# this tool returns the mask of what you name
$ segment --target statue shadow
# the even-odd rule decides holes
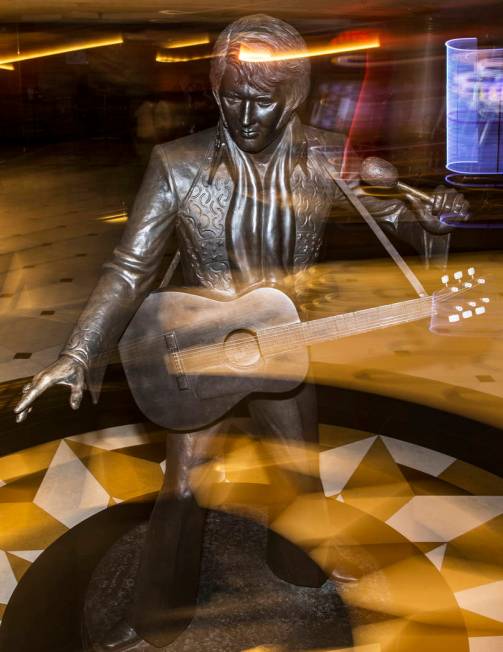
[[[348,609],[338,594],[335,584],[327,582],[319,589],[293,586],[277,578],[265,563],[267,529],[257,522],[236,514],[210,511],[206,525],[197,611],[192,623],[183,634],[164,650],[176,652],[236,652],[262,645],[270,645],[283,650],[336,648],[352,646],[353,642]],[[140,502],[122,503],[97,514],[76,526],[51,545],[25,573],[9,602],[0,631],[0,650],[22,652],[100,652],[100,646],[95,641],[120,618],[130,605],[139,555],[154,497],[149,496]],[[144,652],[157,649],[141,642],[133,651]]]

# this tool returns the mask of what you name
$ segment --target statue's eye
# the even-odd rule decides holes
[[[264,100],[258,100],[258,102],[257,102],[260,107],[265,108],[269,107],[274,103],[270,100],[262,99]]]
[[[239,103],[239,98],[234,96],[225,96],[225,99],[227,103],[232,104],[236,104],[238,101]]]

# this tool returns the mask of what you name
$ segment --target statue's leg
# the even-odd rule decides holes
[[[289,469],[288,473],[294,474],[296,483],[302,493],[324,492],[318,472],[313,476],[301,472],[306,468],[299,460],[298,453],[304,444],[318,445],[318,420],[316,398],[314,386],[304,383],[300,388],[285,395],[276,395],[259,396],[249,400],[249,410],[256,434],[261,437],[279,439],[282,443],[281,454]],[[295,585],[318,587],[324,583],[326,576],[316,563],[295,545],[270,530],[268,538],[268,547],[267,554],[269,566],[278,577]],[[295,454],[288,458],[295,447]]]
[[[194,613],[198,590],[205,512],[197,503],[189,487],[189,472],[201,459],[201,444],[206,440],[206,435],[169,433],[167,444],[167,455],[165,479],[151,515],[139,570],[136,581],[135,598],[131,613],[131,623],[139,636],[153,645],[159,647],[169,645],[190,623]]]

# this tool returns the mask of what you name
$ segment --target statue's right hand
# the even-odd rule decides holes
[[[17,423],[25,420],[32,408],[31,406],[35,399],[43,393],[48,388],[56,384],[68,385],[71,389],[70,402],[71,407],[75,410],[79,408],[82,398],[85,384],[84,375],[84,366],[73,358],[62,356],[54,363],[34,376],[31,382],[24,386],[22,390],[23,396],[20,401],[14,409]]]

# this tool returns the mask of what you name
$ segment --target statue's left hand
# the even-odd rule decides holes
[[[464,195],[451,188],[447,188],[441,185],[437,187],[432,195],[433,204],[427,204],[409,194],[406,195],[410,202],[413,206],[418,220],[427,231],[435,235],[440,235],[448,233],[453,230],[453,226],[448,222],[463,222],[469,219],[469,204]]]
[[[82,399],[85,383],[85,376],[83,364],[67,356],[63,355],[60,358],[37,374],[33,378],[30,382],[23,387],[22,392],[22,398],[14,409],[17,423],[24,421],[32,409],[31,405],[38,397],[50,387],[56,384],[69,386],[71,390],[70,399],[70,406],[75,410],[79,408]]]

